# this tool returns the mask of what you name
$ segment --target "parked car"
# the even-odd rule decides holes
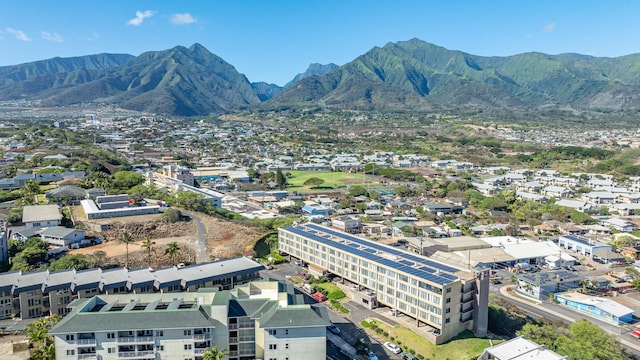
[[[396,344],[390,342],[386,342],[382,345],[390,351],[396,354],[400,354],[402,352],[401,348],[396,345]]]
[[[389,311],[389,315],[394,316],[398,315],[397,314],[397,310],[395,309],[390,309]]]
[[[332,333],[336,335],[339,335],[340,333],[340,329],[336,326],[333,324],[332,324],[326,328]]]
[[[369,355],[369,360],[378,360],[378,358],[375,354],[375,353],[371,351],[370,353],[369,351],[368,357]]]
[[[404,360],[417,360],[417,358],[412,355],[408,353],[404,353],[404,351],[401,355],[401,358]]]

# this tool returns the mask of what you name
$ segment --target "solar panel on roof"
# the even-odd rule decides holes
[[[356,237],[348,236],[351,242],[347,245],[334,240],[330,240],[324,237],[312,234],[308,231],[307,227],[312,226],[316,226],[319,232],[332,233],[343,238],[345,234],[319,227],[313,224],[310,224],[305,227],[300,228],[296,227],[289,227],[287,230],[318,242],[344,251],[398,271],[404,272],[433,283],[442,284],[447,284],[457,280],[458,277],[443,273],[445,268],[457,271],[456,269],[442,265],[442,269],[424,266],[418,269],[413,267],[414,261],[422,265],[427,263],[440,264],[409,254],[392,249],[392,251],[384,247],[374,245],[378,244],[368,242]],[[381,257],[375,254],[376,249],[382,250],[396,255],[400,257],[409,258],[415,261],[403,259],[396,261]],[[366,246],[360,250],[360,245]],[[434,274],[439,270],[440,274]]]

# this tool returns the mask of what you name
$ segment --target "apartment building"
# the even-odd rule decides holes
[[[259,278],[259,273],[264,267],[251,259],[240,257],[225,260],[193,265],[182,268],[172,267],[154,270],[146,268],[133,270],[122,268],[103,270],[98,268],[80,271],[70,270],[54,272],[44,271],[25,273],[20,271],[0,274],[0,319],[9,319],[13,317],[19,317],[23,319],[36,318],[53,314],[66,315],[69,311],[67,305],[76,299],[89,298],[101,294],[124,294],[193,292],[202,287],[213,287],[223,290],[232,288],[237,285]]]
[[[415,319],[418,326],[429,326],[433,328],[428,339],[434,343],[441,344],[465,330],[472,330],[479,336],[485,336],[487,330],[489,275],[488,269],[460,269],[434,261],[428,258],[322,226],[310,223],[279,228],[279,250],[303,261],[309,265],[310,271],[320,274],[332,273],[358,285],[367,290],[368,297],[362,299],[370,303],[386,305]]]
[[[324,360],[326,356],[326,328],[330,323],[326,308],[304,304],[304,298],[295,294],[292,286],[272,280],[249,282],[231,290],[219,290],[215,288],[201,288],[197,292],[141,294],[98,295],[90,299],[79,299],[70,304],[72,311],[48,333],[55,337],[56,358],[99,359],[185,359],[200,360],[210,347],[215,346],[219,349],[228,349],[225,359],[234,360],[263,359],[289,359]]]

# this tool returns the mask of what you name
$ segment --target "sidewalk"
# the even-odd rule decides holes
[[[549,309],[541,305],[542,303],[538,301],[528,299],[512,294],[512,292],[507,290],[512,286],[508,285],[500,288],[500,293],[504,296],[519,302],[526,303],[530,306],[537,308],[543,312],[550,314],[563,319],[572,323],[576,321],[577,319],[582,318],[581,315],[585,315],[586,319],[586,314],[575,312],[579,317],[579,318],[573,318]],[[621,338],[621,334],[613,332],[605,328],[601,327],[604,331],[610,334],[615,336],[618,341],[628,347],[640,352],[640,345],[638,342],[634,342],[629,339]]]

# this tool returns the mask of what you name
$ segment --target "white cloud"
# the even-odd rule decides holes
[[[92,41],[96,40],[99,36],[99,34],[98,33],[94,31],[90,36],[85,39],[88,41]]]
[[[557,25],[554,21],[553,23],[548,24],[543,27],[542,30],[544,32],[551,32],[555,31]]]
[[[185,13],[181,14],[179,13],[178,13],[171,15],[170,22],[176,25],[180,25],[189,24],[197,22],[197,20],[189,13]]]
[[[149,18],[155,14],[155,12],[150,10],[147,10],[143,12],[141,11],[136,11],[136,17],[132,19],[130,19],[127,23],[128,25],[139,26],[143,23],[146,18]]]
[[[5,28],[6,32],[16,37],[16,39],[24,41],[31,41],[31,40],[23,31],[14,29],[12,28]]]
[[[56,33],[51,33],[42,31],[41,34],[42,39],[60,43],[64,42],[64,39],[60,34]]]

